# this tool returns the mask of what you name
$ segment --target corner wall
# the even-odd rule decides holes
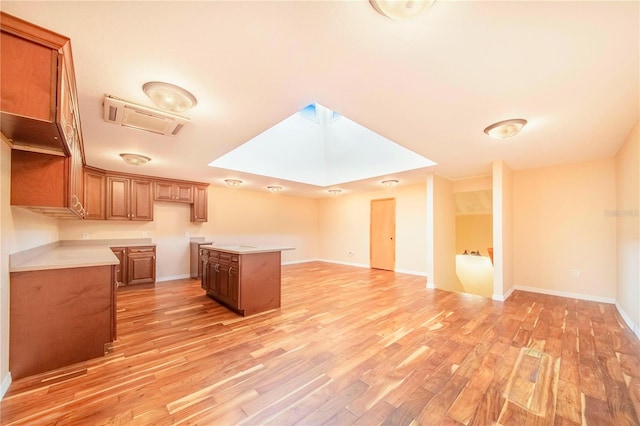
[[[514,277],[516,288],[555,295],[613,303],[616,297],[616,218],[606,213],[616,207],[615,180],[615,159],[599,160],[518,171],[514,173],[514,240],[515,266]]]
[[[513,207],[514,201],[514,193],[513,174],[510,168],[503,161],[499,160],[493,163],[493,236],[494,260],[493,299],[502,301],[507,299],[514,289],[514,243],[514,211]]]
[[[455,205],[452,182],[447,179],[437,175],[432,174],[427,177],[428,219],[427,239],[428,243],[428,263],[430,267],[428,287],[464,293],[464,289],[459,280],[456,273],[456,226]]]
[[[613,212],[608,213],[616,219],[617,251],[617,289],[616,305],[627,323],[640,339],[640,177],[640,122],[638,122],[616,155],[616,206]]]
[[[370,264],[369,254],[370,226],[370,203],[372,199],[396,198],[396,271],[423,275],[427,274],[426,255],[426,196],[424,184],[420,184],[364,193],[347,194],[319,200],[318,217],[318,236],[319,258],[323,260],[368,268]]]
[[[18,251],[53,242],[58,240],[58,233],[56,220],[40,215],[32,213],[26,210],[10,206],[11,158],[11,150],[3,139],[0,143],[0,246],[0,399],[5,394],[11,382],[9,367],[9,255]]]

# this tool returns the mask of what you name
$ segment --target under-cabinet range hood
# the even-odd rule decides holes
[[[122,126],[151,132],[164,135],[176,136],[190,120],[184,117],[129,102],[109,95],[105,95],[103,105],[103,118],[106,122]]]

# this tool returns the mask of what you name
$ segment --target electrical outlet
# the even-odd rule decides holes
[[[89,239],[89,234],[87,233],[83,233],[82,235],[82,239],[84,240]]]
[[[573,277],[577,278],[581,276],[581,270],[576,268],[577,269],[572,269],[572,277]]]
[[[144,231],[142,233],[142,237],[145,238],[149,237],[148,236],[148,232]]]
[[[348,253],[348,257],[352,257],[354,256],[354,252],[353,251],[349,251]]]

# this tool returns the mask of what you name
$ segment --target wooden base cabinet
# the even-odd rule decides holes
[[[148,283],[154,283],[156,279],[156,250],[155,246],[137,246],[133,247],[112,247],[111,249],[118,259],[120,263],[116,268],[115,276],[118,286],[123,286]]]
[[[9,367],[14,380],[104,355],[108,344],[116,338],[116,310],[114,265],[76,268],[14,272],[10,273],[10,328]]]
[[[200,250],[203,264],[201,286],[210,297],[244,316],[279,308],[281,304],[281,251],[243,254],[235,254],[204,248]]]

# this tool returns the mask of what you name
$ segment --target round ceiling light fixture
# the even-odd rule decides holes
[[[395,20],[404,20],[413,18],[426,11],[436,0],[370,0],[370,3],[375,10],[382,15]]]
[[[171,112],[183,112],[193,107],[197,104],[196,98],[188,91],[178,86],[169,83],[155,81],[151,82],[148,82],[143,85],[143,91],[151,100],[158,107]]]
[[[227,185],[227,186],[235,188],[239,187],[242,183],[242,181],[237,179],[226,179],[224,180]]]
[[[269,185],[271,186],[267,186],[267,188],[270,192],[275,193],[276,193],[283,189],[282,188],[281,186],[273,185]]]
[[[332,195],[337,195],[341,193],[343,191],[340,189],[329,189],[328,192]]]
[[[483,130],[484,132],[491,137],[497,139],[504,139],[512,137],[518,134],[527,123],[527,120],[523,119],[509,119],[492,124]]]
[[[142,155],[130,153],[122,153],[120,155],[125,162],[130,165],[139,166],[140,166],[144,165],[150,161],[151,161],[151,158]]]
[[[381,182],[382,185],[388,188],[391,188],[396,186],[399,182],[399,181],[395,179],[391,179],[389,180],[385,180]]]

